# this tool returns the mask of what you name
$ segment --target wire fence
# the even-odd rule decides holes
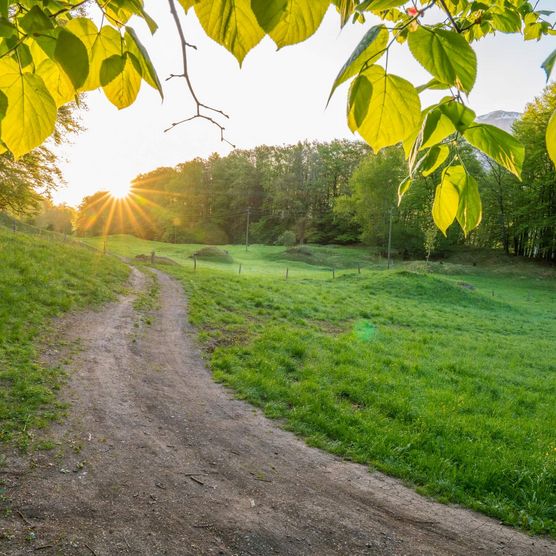
[[[0,212],[0,226],[14,233],[14,234],[21,233],[40,237],[45,239],[62,243],[70,243],[98,253],[104,251],[93,246],[78,239],[74,236],[70,234],[53,231],[31,225],[23,222],[3,212]]]
[[[93,252],[116,257],[120,259],[151,264],[175,264],[194,271],[205,269],[223,271],[239,275],[258,275],[275,276],[287,280],[313,278],[337,278],[347,274],[360,274],[365,270],[376,270],[383,269],[386,265],[386,260],[378,255],[378,260],[374,263],[368,261],[354,262],[350,265],[327,265],[323,263],[314,265],[313,268],[300,268],[296,263],[301,262],[292,260],[290,265],[286,260],[280,263],[276,261],[268,262],[261,268],[261,262],[254,263],[250,261],[237,261],[231,264],[219,264],[195,255],[187,256],[184,261],[183,255],[174,260],[171,253],[150,252],[146,255],[135,256],[131,255],[123,256],[111,250],[107,237],[99,246],[80,239],[71,234],[62,233],[42,228],[23,222],[4,212],[0,212],[0,227],[10,231],[15,234],[20,233],[37,237],[51,241],[81,247]]]

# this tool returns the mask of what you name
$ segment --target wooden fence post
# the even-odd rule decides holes
[[[242,265],[240,262],[239,266],[239,270],[238,274],[241,275]]]
[[[151,265],[154,265],[155,263],[155,251],[152,251],[151,254]]]
[[[285,277],[286,281],[288,280],[289,270],[289,268],[286,268],[286,272]]]
[[[193,256],[193,266],[194,264],[193,269],[195,273],[197,266],[197,259],[195,253]]]

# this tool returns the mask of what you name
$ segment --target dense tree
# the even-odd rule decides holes
[[[81,129],[75,114],[75,106],[67,105],[60,109],[54,133],[49,141],[43,144],[17,160],[11,153],[0,154],[0,211],[6,210],[18,214],[33,212],[38,209],[41,201],[46,198],[58,187],[63,183],[63,176],[57,164],[57,158],[52,147],[64,141],[68,135]]]
[[[75,209],[64,204],[60,205],[56,205],[48,199],[43,199],[40,203],[38,211],[34,216],[26,218],[26,222],[33,225],[50,231],[54,231],[59,233],[70,234],[73,229],[73,224],[76,214]]]
[[[515,133],[525,146],[527,155],[525,161],[523,173],[523,183],[513,181],[513,207],[512,240],[515,253],[519,255],[531,256],[552,260],[556,259],[556,172],[547,151],[543,132],[556,108],[556,83],[546,88],[544,94],[528,105],[523,117],[515,123]]]

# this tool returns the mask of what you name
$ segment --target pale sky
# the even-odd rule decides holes
[[[226,123],[226,137],[239,148],[249,148],[262,144],[287,144],[306,139],[330,140],[336,138],[354,138],[347,126],[345,115],[347,85],[339,88],[325,111],[325,106],[333,79],[364,33],[375,21],[369,21],[364,25],[348,25],[340,32],[338,15],[331,9],[318,32],[304,43],[278,50],[268,38],[248,54],[241,69],[233,56],[205,35],[191,10],[183,20],[188,40],[199,48],[189,51],[190,73],[201,101],[224,111],[231,116]],[[173,122],[192,115],[194,106],[182,80],[163,81],[172,73],[180,73],[181,62],[177,37],[165,0],[145,0],[145,7],[161,26],[152,38],[142,21],[135,21],[135,27],[150,53],[164,87],[165,99],[162,103],[157,92],[143,82],[136,104],[121,111],[112,106],[101,91],[87,93],[88,110],[80,115],[85,129],[61,149],[61,165],[67,184],[54,194],[54,201],[77,206],[83,197],[100,190],[126,186],[137,175],[162,166],[170,166],[215,152],[226,155],[232,148],[220,142],[219,130],[203,120],[186,123],[167,133],[163,131]],[[499,34],[478,44],[479,71],[477,83],[469,99],[470,105],[479,115],[495,110],[522,111],[525,105],[543,90],[546,75],[539,66],[556,46],[553,36],[542,41],[525,43],[518,37]],[[389,70],[417,84],[425,83],[430,77],[401,47],[390,54]],[[433,98],[422,98],[426,103]]]

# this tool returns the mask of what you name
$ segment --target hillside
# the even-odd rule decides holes
[[[128,274],[127,268],[113,257],[107,257],[96,251],[72,244],[11,231],[0,225],[0,345],[0,440],[16,439],[23,447],[31,440],[28,431],[41,426],[56,415],[57,409],[54,391],[63,379],[63,370],[48,368],[38,362],[37,347],[38,343],[55,350],[57,339],[50,329],[52,318],[75,308],[101,303],[113,298],[115,293],[121,290]]]

